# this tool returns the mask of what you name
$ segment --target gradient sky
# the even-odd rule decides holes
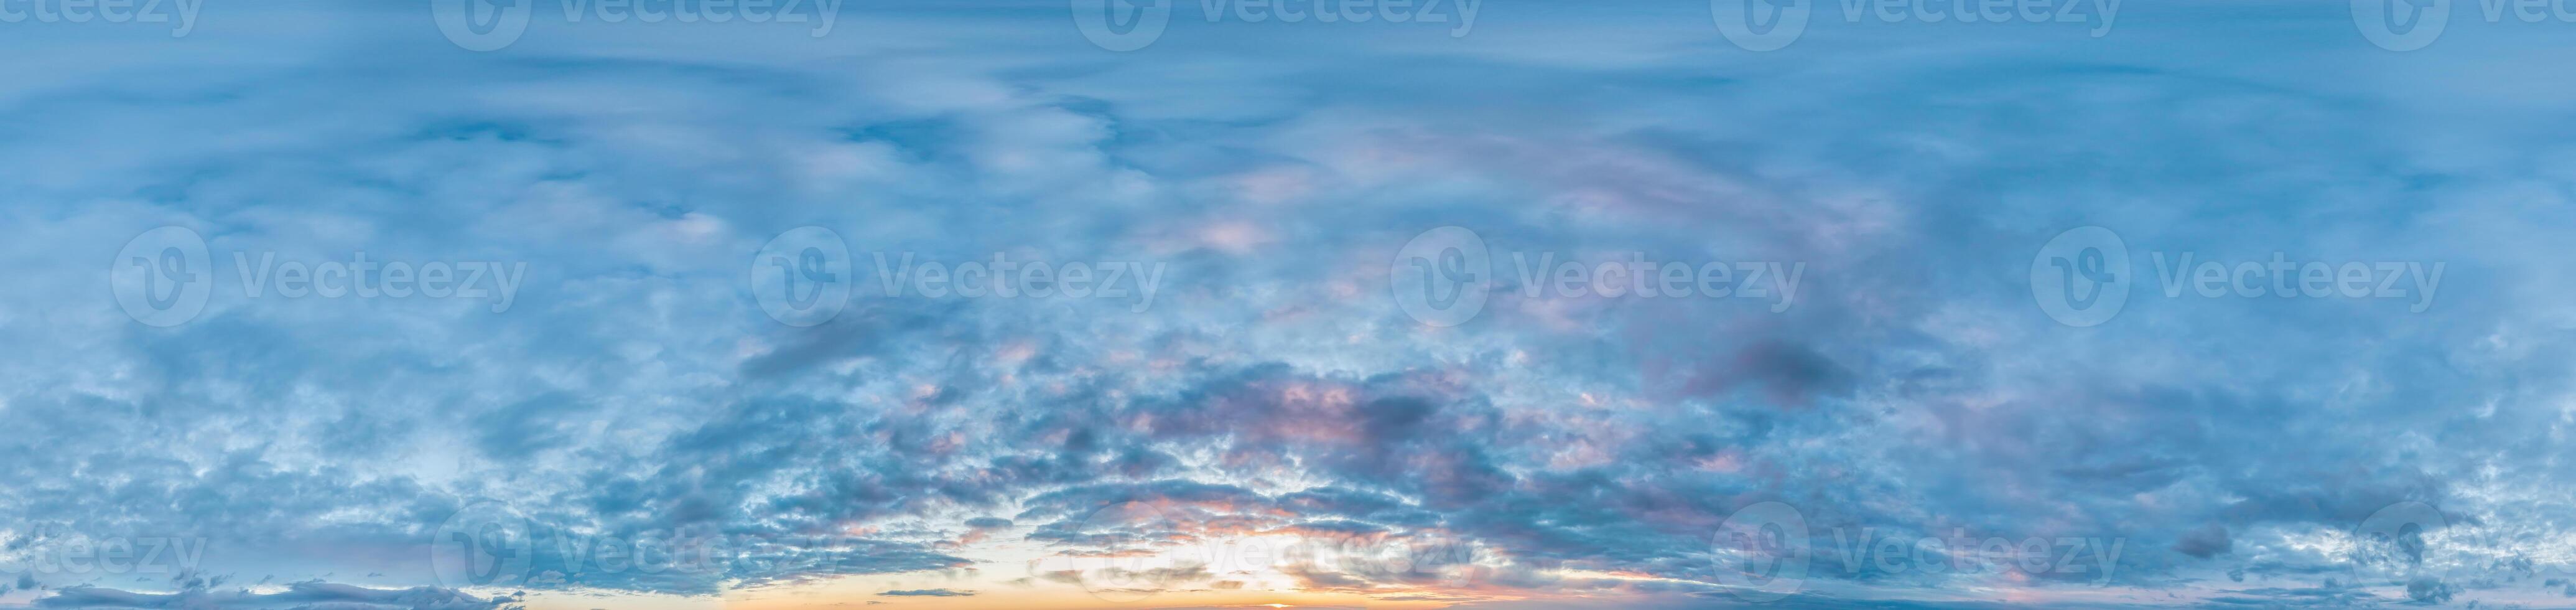
[[[2576,259],[2566,251],[2576,224],[2576,20],[2452,0],[2394,33],[2380,1],[2035,1],[2071,19],[1960,21],[1980,3],[1784,2],[1794,37],[1744,36],[1737,2],[1443,0],[1446,23],[1250,20],[1240,0],[1177,0],[1159,36],[1086,36],[1084,2],[803,1],[795,23],[566,20],[563,0],[521,0],[526,30],[495,38],[440,29],[445,2],[160,2],[136,16],[70,21],[46,3],[0,5],[0,152],[0,516],[0,607],[321,610],[1354,607],[1457,608],[2576,607]],[[882,276],[994,259],[1125,268],[1126,296],[934,296]],[[308,266],[357,259],[447,269],[486,295],[290,295],[264,260]],[[1598,264],[1638,260],[1724,268],[1765,294],[1605,295]],[[1423,313],[1411,256],[1481,245],[1482,304]],[[2353,289],[2246,295],[2308,262],[2365,274]],[[1516,267],[1542,258],[1583,263],[1586,293]],[[199,279],[174,307],[135,308],[174,270]],[[2126,299],[2067,310],[2076,280]]]

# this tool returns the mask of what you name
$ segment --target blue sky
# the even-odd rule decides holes
[[[2567,36],[2576,25],[2544,5],[2347,2],[1560,2],[1343,3],[829,2],[759,5],[582,2],[141,3],[133,11],[0,1],[0,105],[0,263],[0,422],[0,607],[306,609],[1357,607],[1464,608],[2565,607],[2576,604],[2576,377],[2576,273],[2562,247],[2576,217]]]

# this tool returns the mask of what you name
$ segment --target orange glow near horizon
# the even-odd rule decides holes
[[[872,592],[845,595],[817,592],[727,599],[723,608],[750,610],[804,610],[835,607],[861,600],[878,603],[871,606],[893,610],[925,608],[1072,610],[1186,607],[1248,607],[1293,608],[1318,606],[1384,608],[1394,610],[1437,609],[1458,603],[1450,601],[1391,601],[1357,594],[1284,591],[1217,591],[1207,590],[1171,591],[1132,601],[1105,600],[1077,588],[1003,588],[979,590],[973,597],[905,597],[876,595]]]

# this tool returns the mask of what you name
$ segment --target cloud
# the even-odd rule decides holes
[[[2565,550],[2567,401],[2566,146],[2542,138],[2566,95],[2439,55],[2353,55],[2348,21],[2292,7],[2229,7],[2262,27],[2206,15],[2134,16],[2115,35],[2076,42],[2030,28],[1979,38],[1897,28],[1752,58],[1724,45],[1695,7],[1570,7],[1541,21],[1496,13],[1471,38],[1412,40],[1403,28],[1182,25],[1143,56],[1106,56],[1065,31],[1062,6],[972,13],[903,6],[842,25],[862,34],[782,42],[718,27],[541,29],[505,53],[462,54],[409,15],[245,9],[180,41],[103,38],[73,53],[53,28],[0,45],[78,65],[16,67],[0,101],[31,118],[0,139],[0,259],[14,275],[0,302],[0,411],[18,432],[0,442],[0,569],[51,561],[106,540],[202,540],[196,570],[299,578],[377,573],[358,585],[298,584],[275,594],[56,588],[51,607],[485,607],[430,566],[443,523],[490,502],[551,536],[507,589],[689,596],[981,568],[1021,559],[986,545],[1027,543],[1057,557],[1099,557],[1259,535],[1401,550],[1417,561],[1318,557],[1292,575],[1305,586],[1449,600],[1491,591],[1595,605],[1697,602],[1731,576],[1711,538],[1738,509],[1772,500],[1794,506],[1812,534],[1808,605],[1934,603],[1979,590],[2033,596],[2104,585],[2160,603],[2324,604],[2536,593]],[[2399,301],[2167,297],[2148,254],[2265,261],[2275,252],[2310,259],[2449,263],[2435,307],[2415,313]],[[1140,261],[1169,265],[1155,299],[949,299],[889,294],[875,254],[931,261]],[[347,260],[528,262],[514,300],[250,296],[234,259]],[[1654,259],[1806,264],[1796,300],[1568,297],[1527,291],[1512,255],[1598,263]],[[1385,289],[1390,258],[1415,233],[1455,224],[1484,236],[1504,277],[1476,321],[1436,330],[1406,317]],[[203,313],[171,329],[138,325],[110,298],[101,264],[142,231],[175,224],[204,236],[217,286]],[[2104,326],[2072,330],[2032,306],[2031,256],[2060,230],[2111,227],[2138,253],[2129,309]],[[750,292],[751,252],[801,226],[829,227],[851,246],[848,305],[825,325],[778,325]],[[2121,540],[2120,557],[2081,573],[2015,570],[2009,559],[1961,553],[1982,571],[1893,569],[1843,540],[1863,533],[1896,539]],[[2356,531],[2406,501],[2439,507],[2410,573],[2354,584]],[[727,540],[730,561],[656,574],[601,564],[598,548],[687,533]],[[2557,71],[2537,42],[2454,38],[2487,64]],[[1244,575],[1159,565],[1153,581],[1243,583]],[[1082,573],[1038,567],[1033,586],[1081,585]],[[316,21],[328,34],[263,31]]]
[[[2184,533],[2174,546],[2174,551],[2190,556],[2205,559],[2228,552],[2233,546],[2225,528],[2216,524],[2211,524],[2199,529]]]
[[[482,598],[449,589],[425,586],[406,589],[377,589],[315,581],[290,584],[285,591],[263,594],[243,590],[228,592],[193,590],[170,594],[151,594],[84,586],[61,589],[34,601],[36,608],[101,609],[280,610],[500,610],[521,608],[513,598]]]

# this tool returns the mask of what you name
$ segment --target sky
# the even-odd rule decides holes
[[[2576,12],[2561,4],[2456,0],[2119,1],[961,0],[1,1],[0,270],[0,608],[286,610],[1005,608],[2576,608],[2576,265],[2566,253],[2576,199]]]

